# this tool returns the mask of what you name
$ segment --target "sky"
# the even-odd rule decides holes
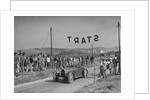
[[[116,46],[118,46],[117,23],[120,22],[121,24],[121,17],[119,16],[15,16],[14,19],[14,49],[17,50],[22,49],[37,48],[41,48],[50,47],[50,27],[52,27],[52,34],[53,48],[91,48],[91,43],[95,47],[101,47],[110,48]],[[98,35],[98,41],[94,41],[94,35]],[[79,43],[75,43],[74,40],[75,37],[79,37],[78,38]],[[87,36],[91,36],[90,41],[89,43]],[[71,36],[70,41],[70,43],[68,37],[66,36]]]

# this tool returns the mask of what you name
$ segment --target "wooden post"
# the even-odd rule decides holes
[[[52,27],[50,27],[50,38],[51,50],[51,57],[52,55]]]
[[[93,55],[93,42],[92,44],[92,59],[90,59],[91,61],[92,64],[93,62],[93,58],[94,60]]]
[[[120,35],[120,29],[121,27],[119,21],[118,23],[118,39],[119,51],[119,70],[120,72],[119,73],[121,74],[121,52],[120,39],[121,38]]]
[[[119,51],[119,55],[121,53],[120,46],[120,23],[118,21],[118,39]]]

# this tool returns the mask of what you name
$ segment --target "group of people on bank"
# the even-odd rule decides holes
[[[93,61],[93,57],[87,55],[85,56],[73,56],[59,55],[51,56],[47,54],[40,53],[32,55],[26,55],[25,52],[19,51],[19,53],[14,52],[14,73],[17,77],[18,73],[31,72],[43,71],[49,69],[57,69],[61,67],[68,66],[76,65],[80,66],[84,66],[86,64],[92,63]]]
[[[105,78],[107,78],[107,74],[108,75],[112,74],[111,75],[121,74],[120,59],[120,57],[118,56],[114,56],[116,57],[112,57],[105,59],[107,58],[101,59],[100,58],[99,64],[100,62],[100,67],[99,76]]]
[[[99,76],[105,78],[107,78],[107,75],[112,74],[110,75],[121,74],[120,59],[120,57],[119,56],[111,57],[104,57],[98,56],[95,57],[86,55],[82,56],[73,56],[59,55],[51,56],[46,54],[40,53],[32,55],[26,55],[25,52],[19,51],[19,53],[14,52],[14,75],[17,76],[21,74],[21,73],[28,72],[33,72],[42,71],[50,69],[57,69],[62,67],[73,66],[83,66],[87,64],[93,63],[95,58],[97,58],[99,59],[100,69],[98,77]]]

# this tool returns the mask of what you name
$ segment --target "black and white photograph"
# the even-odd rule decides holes
[[[149,97],[149,33],[149,0],[0,0],[0,56],[1,54],[0,63],[0,99],[12,99],[16,100],[27,99],[37,99],[41,100],[45,99],[54,100],[59,99],[71,100],[69,99],[80,100],[84,99],[93,100],[109,100],[113,99],[118,100],[127,99],[132,100],[136,99],[137,100],[143,99],[147,100]]]
[[[121,93],[121,37],[121,16],[14,16],[14,93]]]

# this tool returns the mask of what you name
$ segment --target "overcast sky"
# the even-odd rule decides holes
[[[14,19],[14,49],[16,50],[20,49],[39,48],[44,47],[50,47],[50,36],[47,35],[50,33],[50,27],[52,27],[53,41],[53,47],[56,48],[90,48],[92,43],[93,43],[94,47],[105,47],[109,48],[111,47],[118,46],[117,24],[117,23],[122,21],[120,16],[15,16]],[[74,37],[79,37],[79,43],[74,44]],[[97,42],[94,41],[94,35],[98,35],[99,37],[99,41]],[[71,41],[70,43],[67,37],[67,36],[71,36]],[[93,36],[90,38],[90,42],[89,44],[87,36]],[[86,43],[81,43],[84,36]],[[45,45],[44,43],[45,40]]]

